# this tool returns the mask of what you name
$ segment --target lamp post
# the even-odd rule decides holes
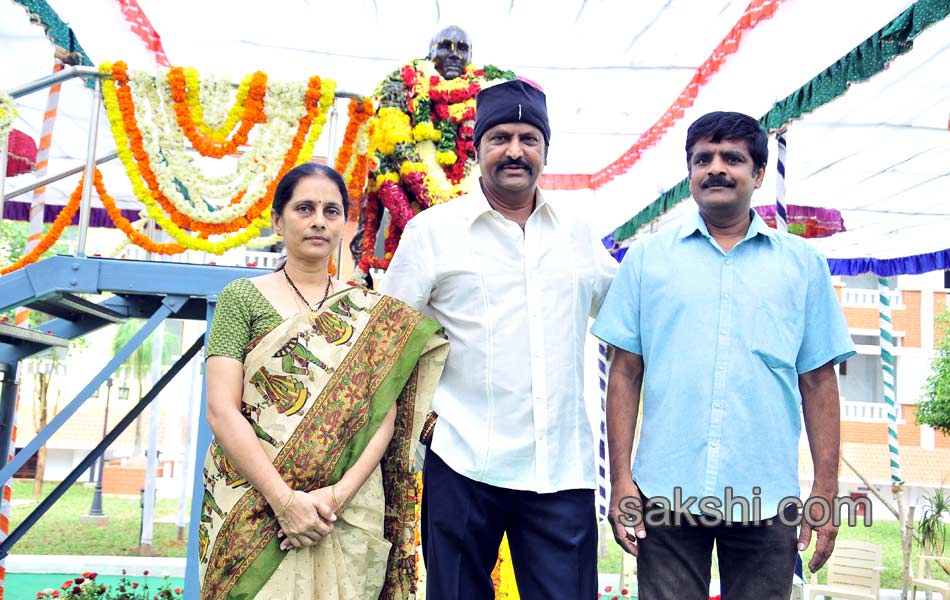
[[[88,516],[93,517],[104,517],[105,515],[102,509],[102,485],[104,466],[104,458],[105,450],[103,450],[103,455],[99,457],[98,475],[91,507]],[[111,377],[106,380],[106,397],[102,439],[104,439],[107,433],[109,402],[111,393],[112,381]]]

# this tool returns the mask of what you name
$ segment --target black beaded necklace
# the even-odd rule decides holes
[[[286,267],[282,269],[282,270],[287,281],[293,290],[304,303],[312,312],[316,312],[320,310],[327,299],[331,288],[332,279],[328,273],[327,284],[324,296],[316,308],[313,308],[294,283],[287,272]]]

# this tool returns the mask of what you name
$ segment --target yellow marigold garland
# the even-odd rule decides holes
[[[104,77],[102,84],[104,103],[116,144],[116,151],[128,175],[136,197],[145,206],[148,213],[171,236],[184,245],[190,248],[219,254],[237,245],[232,243],[222,243],[219,247],[205,239],[193,239],[184,232],[181,227],[186,227],[194,230],[200,227],[205,235],[224,232],[227,227],[232,231],[246,227],[249,225],[247,217],[239,217],[245,222],[241,223],[236,219],[229,223],[216,227],[194,221],[177,211],[158,189],[149,165],[148,154],[137,144],[133,144],[126,131],[127,127],[132,134],[136,133],[134,107],[127,107],[124,111],[120,106],[115,80]],[[253,229],[251,237],[255,236],[259,227],[266,227],[269,221],[259,219]],[[113,66],[109,62],[100,66],[100,70],[111,71]],[[116,68],[123,68],[122,63],[116,63]],[[145,175],[152,184],[146,185]],[[263,214],[266,207],[262,207],[259,214]]]
[[[238,148],[246,143],[250,132],[255,125],[265,122],[267,118],[264,111],[264,100],[267,90],[267,75],[259,71],[252,74],[248,94],[244,103],[240,126],[231,138],[221,143],[201,134],[194,122],[191,110],[187,102],[188,88],[184,71],[181,67],[172,67],[168,73],[168,82],[171,86],[172,98],[175,103],[175,112],[182,130],[197,151],[204,156],[219,158],[234,153]]]
[[[150,159],[150,168],[155,173],[160,189],[174,207],[194,221],[205,223],[224,223],[243,215],[261,198],[267,185],[279,172],[282,157],[289,151],[296,131],[289,123],[299,123],[306,113],[306,85],[292,84],[285,86],[272,83],[264,102],[269,121],[256,129],[253,143],[237,158],[234,169],[222,174],[212,174],[200,166],[198,157],[188,150],[176,117],[169,87],[164,81],[150,73],[134,72],[128,80],[137,121],[147,123],[149,127],[139,128],[143,147]],[[224,207],[220,201],[229,201]]]
[[[134,107],[124,112],[118,102],[115,82],[107,78],[103,82],[103,92],[107,111],[116,141],[118,154],[128,174],[137,198],[145,205],[149,215],[171,236],[184,247],[219,254],[238,246],[259,235],[259,229],[269,225],[269,202],[277,182],[289,169],[303,161],[305,151],[312,155],[313,146],[326,119],[326,112],[333,99],[333,82],[328,80],[324,83],[318,78],[311,78],[310,89],[320,89],[319,94],[307,93],[307,114],[301,121],[290,151],[286,156],[280,173],[268,187],[267,192],[246,216],[234,220],[247,224],[245,229],[220,241],[213,242],[205,238],[209,232],[206,224],[197,223],[178,213],[178,219],[202,228],[204,232],[195,237],[191,236],[161,209],[166,208],[177,213],[160,191],[148,166],[148,155],[140,148],[133,153],[125,129],[134,124]],[[151,183],[147,188],[143,182],[143,174],[149,174]],[[107,72],[113,69],[113,65],[105,64],[99,68]],[[176,115],[181,119],[182,113],[177,104]],[[190,107],[187,116],[191,117]]]
[[[315,145],[320,136],[328,116],[329,110],[333,103],[335,98],[335,82],[328,79],[321,80],[320,90],[319,109],[317,114],[313,119],[313,123],[306,141],[301,149],[297,160],[295,166],[312,160]]]
[[[186,250],[185,246],[175,243],[156,243],[146,235],[137,230],[121,213],[114,200],[107,192],[100,171],[96,168],[94,184],[100,199],[110,218],[119,230],[123,231],[131,242],[146,250],[157,254],[168,255],[178,254]]]
[[[410,144],[413,138],[409,115],[394,107],[382,107],[377,114],[377,120],[371,143],[370,152],[374,151],[384,154],[394,154],[397,144]]]
[[[515,78],[513,73],[489,66],[479,69],[469,64],[462,75],[450,80],[444,79],[429,59],[419,59],[410,62],[388,76],[377,89],[376,96],[381,106],[376,115],[370,148],[375,163],[369,177],[367,199],[364,206],[364,240],[357,271],[366,274],[373,268],[386,269],[405,226],[420,210],[448,201],[467,191],[477,179],[474,170],[477,165],[472,137],[475,114],[475,97],[483,85],[495,80]],[[385,240],[383,257],[376,257],[375,252],[384,207],[392,217],[383,234]]]
[[[220,127],[213,129],[205,122],[205,116],[200,96],[201,86],[200,76],[196,69],[190,67],[183,70],[188,88],[186,99],[192,114],[192,119],[197,125],[201,134],[218,143],[223,143],[234,129],[240,120],[250,88],[253,77],[250,73],[243,78],[238,88],[234,102],[227,114],[225,121]]]

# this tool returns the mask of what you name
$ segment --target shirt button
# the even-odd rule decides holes
[[[725,370],[725,366],[723,365],[719,365],[718,368],[719,371],[721,372]]]
[[[715,441],[711,441],[710,443],[710,447],[713,448],[717,448],[718,446],[718,442]]]
[[[730,296],[728,293],[724,293],[726,294],[723,294],[723,299],[725,300],[729,300]]]
[[[730,265],[732,264],[732,260],[730,259],[726,259],[725,262],[726,265]]]
[[[727,335],[727,330],[723,329],[724,330],[720,330],[720,335],[724,335],[723,336]]]

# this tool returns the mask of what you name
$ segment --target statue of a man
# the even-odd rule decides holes
[[[361,211],[359,227],[350,247],[358,266],[353,279],[360,280],[373,268],[386,269],[407,221],[429,206],[448,201],[467,191],[469,173],[477,166],[472,138],[475,115],[475,97],[487,81],[514,79],[514,73],[488,65],[480,69],[471,66],[472,46],[468,35],[458,26],[450,26],[436,33],[430,41],[428,58],[414,60],[388,75],[377,88],[375,98],[378,103],[370,149],[374,165],[369,174],[366,200]],[[376,255],[376,242],[380,235],[386,235],[382,256]],[[384,208],[390,214],[386,234],[380,230]]]
[[[435,34],[430,42],[428,58],[433,62],[437,71],[447,80],[451,80],[460,76],[471,62],[471,42],[466,32],[460,28],[454,25],[446,28]]]

